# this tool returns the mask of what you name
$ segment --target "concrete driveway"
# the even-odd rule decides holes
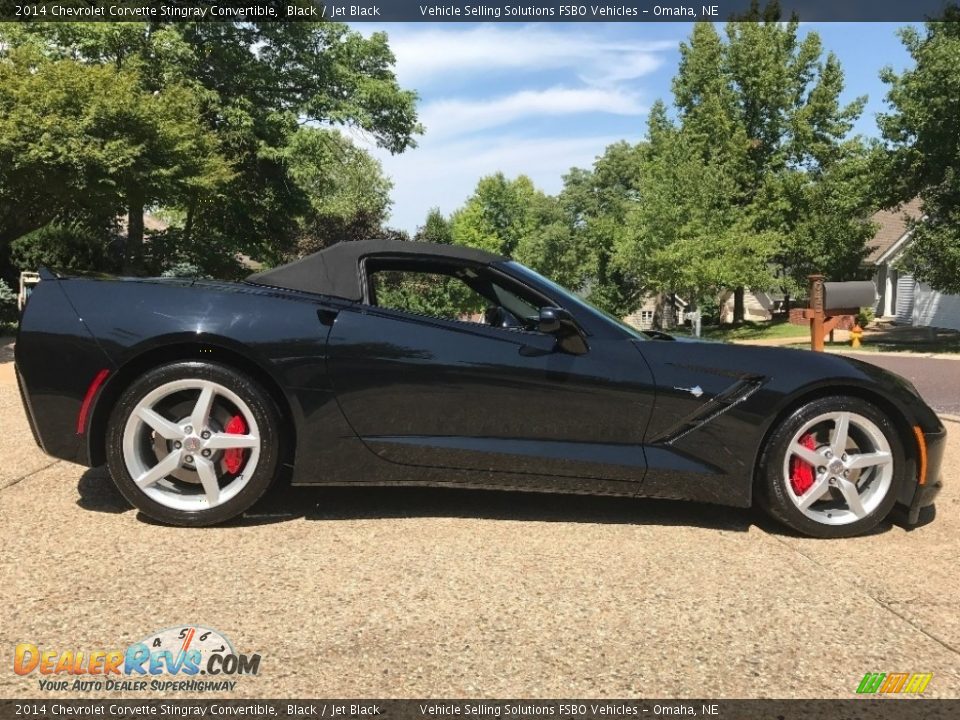
[[[194,530],[161,527],[143,520],[115,491],[105,472],[52,461],[35,448],[7,365],[0,379],[0,607],[4,608],[0,632],[0,697],[55,697],[38,689],[37,676],[17,677],[11,670],[13,646],[23,641],[60,649],[113,649],[141,639],[154,630],[191,623],[222,630],[241,651],[262,653],[261,674],[241,679],[229,697],[851,697],[865,672],[933,672],[926,696],[960,697],[960,503],[960,425],[952,423],[944,490],[934,522],[911,531],[889,524],[870,537],[839,541],[816,541],[792,536],[754,512],[671,502],[433,490],[291,490],[275,493],[253,515],[233,526]]]

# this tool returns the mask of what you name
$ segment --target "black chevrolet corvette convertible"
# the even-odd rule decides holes
[[[45,270],[24,311],[16,344],[17,376],[35,439],[48,454],[88,466],[106,463],[121,493],[147,516],[176,525],[208,525],[228,520],[252,507],[287,464],[295,485],[426,485],[686,499],[744,508],[756,502],[784,523],[809,536],[852,536],[872,529],[899,503],[912,523],[937,494],[946,430],[907,380],[867,364],[834,355],[693,341],[637,332],[517,262],[474,249],[412,242],[370,241],[345,243],[236,283],[186,279],[107,279],[61,275]]]

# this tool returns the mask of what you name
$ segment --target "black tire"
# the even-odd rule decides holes
[[[183,361],[160,366],[149,371],[132,382],[119,399],[110,416],[106,436],[106,454],[109,471],[118,489],[130,503],[149,517],[163,523],[179,526],[207,526],[221,523],[244,513],[259,500],[276,478],[280,463],[280,445],[279,440],[280,414],[271,396],[254,380],[233,368],[207,362]],[[125,426],[130,415],[142,399],[150,392],[172,381],[193,379],[213,381],[232,391],[247,404],[260,430],[259,460],[251,477],[237,494],[222,504],[199,510],[186,510],[170,508],[149,497],[133,480],[125,462],[123,444]]]
[[[864,534],[876,527],[892,510],[904,482],[907,467],[903,443],[894,421],[874,405],[861,399],[847,396],[831,396],[812,401],[798,408],[782,420],[769,435],[762,450],[758,464],[757,490],[759,504],[775,519],[801,533],[815,538],[840,538]],[[875,508],[863,517],[847,524],[831,525],[816,521],[802,512],[787,493],[788,478],[784,477],[783,466],[788,447],[795,434],[807,423],[823,414],[838,411],[856,413],[871,421],[881,432],[889,445],[893,460],[892,480],[885,494]]]

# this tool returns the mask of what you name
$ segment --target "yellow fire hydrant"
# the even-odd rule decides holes
[[[863,334],[863,330],[858,323],[850,330],[851,347],[856,349],[861,347],[861,339]]]

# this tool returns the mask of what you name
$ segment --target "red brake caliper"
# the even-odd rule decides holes
[[[232,474],[236,474],[242,466],[244,461],[242,448],[230,448],[225,450],[223,457],[225,466],[228,472]],[[228,434],[246,434],[247,428],[242,416],[238,415],[234,415],[225,426],[224,432]]]
[[[791,474],[790,479],[793,489],[797,496],[803,495],[812,485],[814,481],[815,468],[805,461],[797,457],[793,457],[791,461]],[[813,434],[806,434],[799,439],[799,444],[809,449],[814,450],[816,446]]]

